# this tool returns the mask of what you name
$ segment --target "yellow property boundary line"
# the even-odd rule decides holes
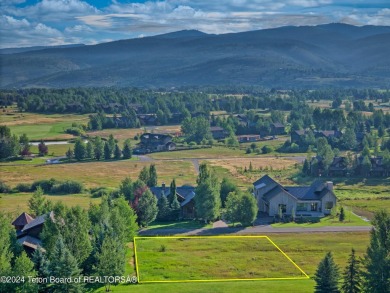
[[[199,282],[215,282],[238,281],[255,281],[278,280],[297,280],[310,279],[310,277],[281,249],[267,236],[135,236],[134,239],[134,250],[136,271],[138,283],[176,283]],[[219,239],[224,238],[265,238],[280,252],[304,275],[304,277],[266,278],[236,279],[222,279],[200,280],[176,280],[164,281],[166,280],[158,281],[145,281],[141,282],[140,277],[138,263],[138,259],[136,245],[136,240],[139,239],[206,239],[215,238]]]

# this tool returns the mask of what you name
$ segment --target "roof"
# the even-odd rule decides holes
[[[26,231],[31,229],[37,226],[44,224],[45,221],[48,215],[52,219],[54,219],[54,214],[52,210],[51,212],[40,216],[36,218],[32,221],[23,227],[22,232],[26,232]]]
[[[216,126],[212,126],[214,127],[210,127],[210,131],[213,131],[211,132],[216,131],[225,131],[222,127]]]
[[[293,132],[300,136],[307,134],[306,133],[306,131],[304,130],[296,130]]]
[[[181,206],[183,206],[189,202],[195,195],[195,188],[191,186],[182,186],[176,188],[176,194],[182,199]],[[170,188],[168,187],[151,187],[150,189],[153,194],[159,199],[163,193],[166,197],[170,195]]]
[[[320,200],[323,196],[329,192],[332,192],[332,190],[328,189],[326,184],[319,180],[314,181],[310,186],[294,186],[284,187],[267,175],[265,175],[254,183],[253,184],[256,189],[261,189],[262,196],[267,201],[278,194],[283,193],[292,197],[298,200]]]
[[[12,225],[17,226],[24,226],[29,223],[33,221],[35,219],[28,214],[24,212],[21,215],[12,222]]]
[[[276,128],[284,128],[285,127],[282,123],[278,122],[273,123],[271,124]]]
[[[42,241],[34,237],[27,235],[21,238],[17,239],[17,242],[21,245],[31,248],[35,250],[39,247],[37,246],[42,246]]]

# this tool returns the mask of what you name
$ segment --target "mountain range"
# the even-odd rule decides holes
[[[48,48],[17,51],[8,50],[6,54],[0,54],[0,64],[1,68],[0,85],[3,88],[47,87],[52,88],[106,86],[133,86],[154,88],[159,87],[169,88],[173,87],[207,85],[252,85],[282,88],[355,87],[369,87],[388,88],[390,84],[390,26],[355,26],[343,24],[327,24],[315,26],[290,26],[245,32],[215,35],[193,30],[187,30],[149,37],[116,41],[94,45],[75,45],[58,48]]]

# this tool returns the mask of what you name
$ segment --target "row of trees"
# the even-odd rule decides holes
[[[123,144],[123,150],[119,147],[118,143],[111,134],[107,141],[103,141],[102,138],[98,136],[94,138],[90,138],[88,142],[84,142],[81,138],[77,138],[74,145],[73,150],[69,148],[66,155],[69,160],[73,158],[79,161],[86,159],[93,159],[100,160],[104,158],[105,160],[116,159],[114,160],[125,159],[130,159],[132,156],[132,149],[130,140],[128,138]]]
[[[332,255],[329,251],[324,258],[319,264],[314,278],[316,282],[315,293],[358,293],[362,292],[377,293],[390,293],[390,261],[389,257],[390,251],[389,241],[390,237],[390,214],[384,211],[376,213],[372,222],[374,228],[371,231],[370,243],[363,258],[359,259],[356,255],[353,248],[342,276],[341,287],[339,283],[340,277],[340,270],[334,261]]]

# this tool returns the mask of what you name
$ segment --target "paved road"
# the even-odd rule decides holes
[[[275,228],[269,225],[265,225],[261,226],[256,226],[248,228],[224,228],[226,227],[218,228],[211,228],[189,229],[163,229],[141,230],[138,234],[143,236],[168,235],[213,235],[232,234],[236,235],[255,234],[285,233],[305,233],[328,232],[366,232],[371,230],[372,226],[340,226],[330,227],[296,228]]]

